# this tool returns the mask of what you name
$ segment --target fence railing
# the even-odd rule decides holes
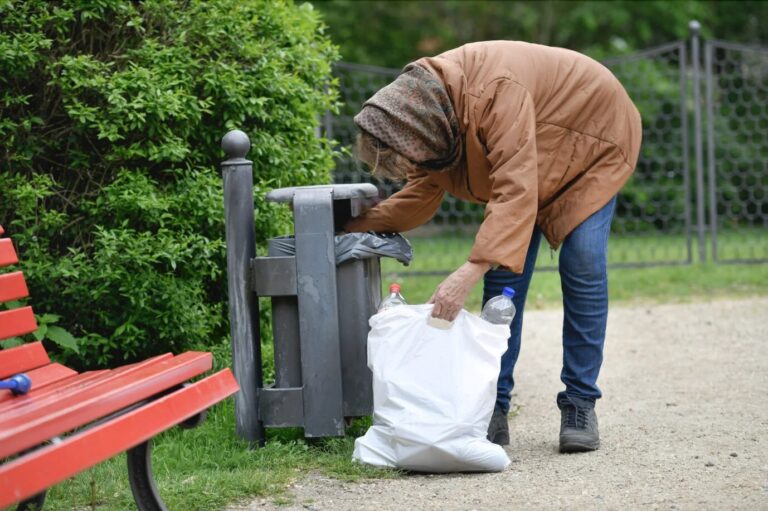
[[[701,42],[697,23],[691,23],[691,38],[602,61],[621,81],[643,116],[643,144],[635,173],[618,197],[609,251],[609,264],[614,267],[689,264],[695,260],[723,262],[768,262],[768,48],[753,47],[712,40]],[[450,273],[466,259],[483,215],[482,207],[447,196],[432,222],[407,234],[414,245],[414,261],[409,269],[385,265],[385,270],[422,274]],[[343,105],[337,115],[326,115],[323,124],[325,135],[345,147],[351,147],[357,132],[352,120],[365,100],[396,77],[400,70],[346,63],[336,65]],[[371,182],[371,178],[349,152],[338,159],[334,177],[335,182]],[[556,269],[556,260],[549,250],[540,250],[538,269]],[[377,182],[384,198],[398,189],[393,184]]]
[[[708,187],[709,197],[709,218],[712,260],[722,262],[759,262],[768,259],[768,48],[751,47],[719,41],[708,41],[705,48]]]

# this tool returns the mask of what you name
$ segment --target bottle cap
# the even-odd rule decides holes
[[[390,293],[399,293],[401,289],[400,285],[396,283],[394,283],[390,285],[389,288]]]
[[[515,296],[515,291],[513,288],[509,287],[505,287],[504,286],[502,295],[511,299]]]

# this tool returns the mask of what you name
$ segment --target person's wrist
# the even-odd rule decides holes
[[[491,267],[492,265],[488,263],[482,262],[477,262],[467,261],[467,263],[465,263],[474,269],[475,271],[484,273],[488,271]]]
[[[478,263],[467,261],[464,266],[473,277],[478,280],[489,270],[491,265],[487,263]]]

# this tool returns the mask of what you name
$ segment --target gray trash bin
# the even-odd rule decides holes
[[[368,238],[359,243],[350,243],[350,238],[334,236],[348,220],[364,211],[365,200],[377,195],[377,189],[371,184],[326,185],[277,189],[266,195],[269,201],[290,204],[294,218],[294,235],[269,240],[267,257],[255,257],[252,236],[252,185],[250,163],[245,158],[247,137],[241,132],[230,132],[222,143],[231,158],[223,163],[231,321],[232,325],[234,368],[242,389],[236,404],[237,431],[246,439],[263,443],[263,427],[303,426],[306,437],[344,436],[345,419],[372,414],[372,376],[367,366],[368,319],[376,312],[381,298],[379,254],[392,254],[405,261],[410,259],[410,247],[404,239]],[[268,387],[263,386],[259,367],[261,358],[258,325],[258,301],[255,297],[271,297],[276,383]],[[337,263],[337,246],[343,257],[353,257]]]
[[[271,191],[267,196],[268,201],[290,203],[294,216],[295,236],[272,239],[268,244],[268,256],[254,258],[252,280],[256,295],[272,297],[272,311],[276,381],[273,387],[259,389],[259,410],[265,426],[303,426],[307,437],[344,435],[344,418],[363,416],[372,413],[372,377],[367,365],[366,346],[369,317],[375,313],[381,298],[379,257],[349,260],[337,265],[334,232],[340,229],[348,219],[361,213],[363,200],[379,193],[372,184],[355,184],[288,188]]]
[[[335,237],[336,283],[343,400],[343,414],[346,419],[372,414],[372,376],[367,366],[366,340],[369,329],[368,320],[377,310],[381,300],[380,257],[393,257],[405,264],[409,264],[412,256],[410,244],[400,235],[388,236],[365,233],[350,233]],[[261,296],[272,296],[272,311],[275,369],[275,389],[302,387],[300,332],[298,330],[299,318],[298,296],[273,296],[267,288],[256,284],[256,292]],[[285,236],[268,240],[268,258],[256,258],[254,268],[259,270],[253,281],[267,283],[273,278],[283,279],[282,275],[270,273],[270,260],[283,257],[292,257],[296,255],[296,240],[294,236]]]

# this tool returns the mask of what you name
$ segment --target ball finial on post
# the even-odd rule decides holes
[[[246,133],[240,130],[231,130],[223,137],[221,146],[227,156],[231,160],[244,160],[251,146],[249,138]]]
[[[696,20],[691,20],[688,26],[691,33],[691,34],[698,35],[700,32],[701,28],[701,24]]]

